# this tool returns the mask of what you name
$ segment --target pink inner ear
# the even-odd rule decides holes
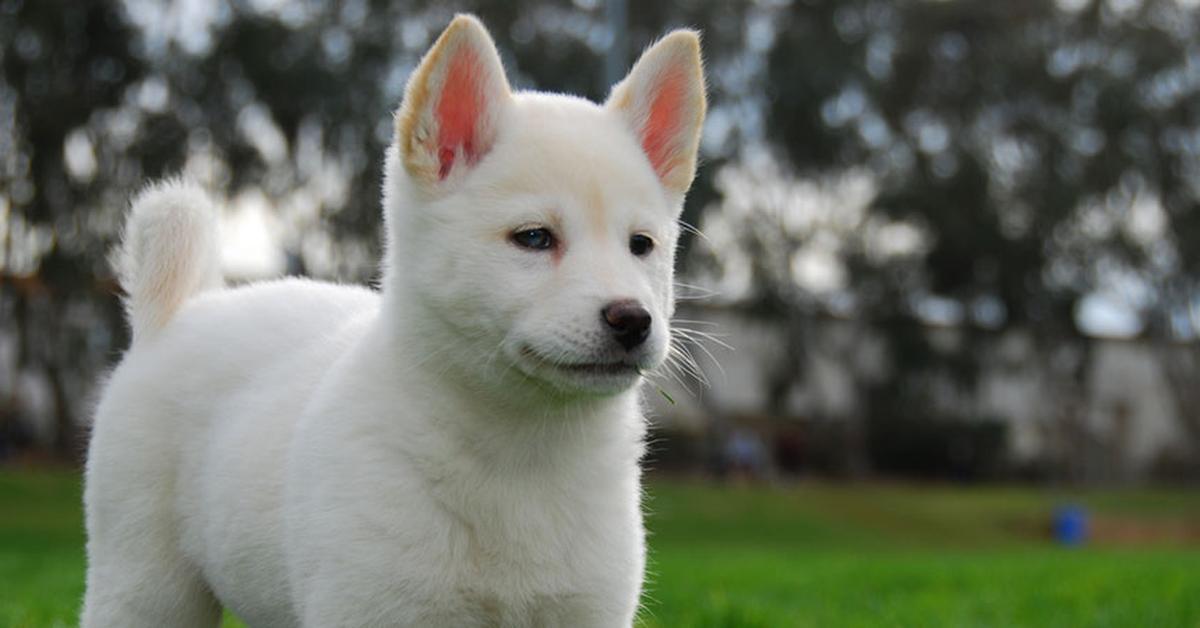
[[[684,75],[678,71],[672,71],[664,76],[653,92],[646,123],[642,133],[643,148],[659,177],[665,177],[673,164],[672,156],[680,125],[686,90]]]
[[[477,53],[465,46],[457,50],[447,70],[435,112],[438,128],[439,179],[446,179],[452,168],[460,146],[468,164],[474,164],[482,154],[479,144],[479,124],[484,112],[484,101],[480,82],[484,77]]]

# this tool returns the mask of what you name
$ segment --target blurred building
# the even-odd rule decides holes
[[[1200,408],[1181,408],[1169,382],[1166,363],[1195,348],[1183,344],[1164,346],[1142,339],[1090,338],[1085,341],[1089,355],[1078,385],[1066,385],[1034,349],[1032,336],[1016,330],[993,334],[985,341],[991,353],[976,381],[968,389],[951,380],[926,382],[934,401],[932,407],[896,408],[890,412],[870,407],[870,387],[895,378],[882,367],[886,344],[876,330],[855,321],[833,318],[805,322],[806,347],[799,366],[790,373],[778,373],[789,364],[786,322],[761,320],[729,308],[689,307],[680,312],[681,318],[711,322],[710,330],[733,349],[709,346],[712,357],[694,348],[708,384],[682,378],[687,387],[670,378],[659,383],[669,395],[651,395],[655,423],[667,431],[699,438],[711,432],[739,434],[746,424],[756,427],[764,439],[776,442],[775,452],[785,465],[820,471],[846,452],[822,451],[818,448],[853,449],[853,438],[862,438],[865,457],[874,458],[887,443],[870,442],[871,421],[895,420],[898,426],[936,424],[924,434],[949,434],[939,445],[944,449],[981,447],[968,429],[957,443],[947,421],[992,428],[999,449],[985,459],[964,462],[991,466],[977,471],[1002,476],[1020,474],[1098,481],[1129,481],[1168,476],[1200,455],[1184,411],[1200,412]],[[924,330],[934,345],[955,351],[964,333],[960,327],[929,325]],[[772,381],[786,379],[786,389],[773,406]],[[954,460],[955,451],[932,451],[925,454]],[[921,456],[925,446],[916,446],[910,455]],[[984,452],[965,452],[960,456],[980,456]]]

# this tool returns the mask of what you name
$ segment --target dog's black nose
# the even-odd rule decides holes
[[[605,321],[612,331],[616,340],[625,350],[629,351],[642,344],[649,335],[652,318],[649,312],[636,301],[632,300],[621,300],[609,304],[602,309],[602,315]]]

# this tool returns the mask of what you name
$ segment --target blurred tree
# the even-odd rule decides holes
[[[53,439],[60,454],[75,457],[82,451],[76,434],[95,378],[128,341],[107,254],[116,241],[128,197],[148,179],[184,172],[227,199],[256,194],[273,205],[290,271],[363,282],[374,276],[380,247],[378,202],[383,152],[392,135],[391,111],[398,104],[409,71],[453,14],[443,3],[424,1],[349,0],[338,3],[181,2],[4,0],[0,2],[0,211],[4,226],[0,239],[0,338],[18,338],[19,349],[0,386],[14,397],[28,375],[44,380],[53,393],[56,416]],[[607,95],[603,60],[615,38],[601,3],[529,0],[509,3],[462,2],[454,9],[478,13],[495,35],[515,86],[549,88],[601,100]],[[630,10],[622,42],[636,50],[673,25],[729,22],[725,38],[710,36],[709,51],[739,49],[739,8],[711,4],[639,5]],[[9,398],[0,421],[20,420],[9,414],[21,404]],[[618,55],[632,60],[634,49]]]
[[[1019,330],[1032,335],[1039,362],[1063,392],[1080,389],[1088,364],[1088,344],[1077,323],[1082,300],[1093,292],[1138,286],[1144,319],[1165,321],[1144,331],[1163,338],[1196,334],[1185,318],[1199,296],[1200,189],[1195,184],[1200,154],[1199,66],[1194,44],[1200,13],[1173,0],[1136,1],[907,2],[805,0],[779,8],[766,70],[768,141],[801,177],[823,177],[866,167],[877,193],[838,251],[847,279],[831,300],[817,298],[798,285],[791,265],[811,243],[807,238],[744,224],[738,237],[750,267],[750,307],[775,319],[791,319],[792,352],[804,349],[804,321],[820,313],[849,311],[885,336],[890,376],[867,387],[867,416],[874,420],[933,420],[950,412],[936,383],[948,381],[972,399],[995,331]],[[1078,450],[1085,395],[1062,394],[1059,408],[1048,408],[1064,450]],[[881,254],[880,226],[902,226],[920,236],[903,254]],[[927,330],[932,317],[960,326],[961,342],[936,345]]]
[[[478,13],[494,33],[515,86],[552,88],[601,100],[607,93],[603,59],[616,41],[630,48],[612,53],[627,60],[670,26],[696,26],[704,30],[711,104],[701,171],[684,213],[688,223],[725,221],[736,237],[685,261],[742,278],[748,310],[789,329],[767,385],[773,411],[780,415],[819,338],[813,321],[825,316],[854,317],[863,331],[882,334],[887,375],[861,378],[868,403],[852,430],[845,468],[862,468],[869,452],[871,420],[947,420],[972,411],[945,398],[972,398],[999,331],[1025,332],[1060,391],[1081,391],[1091,346],[1077,324],[1081,304],[1097,290],[1132,292],[1151,336],[1166,344],[1196,332],[1194,309],[1200,287],[1200,163],[1198,9],[1172,0],[961,2],[834,1],[626,3],[624,36],[615,36],[602,0],[487,2],[468,0],[452,9]],[[374,0],[259,2],[0,0],[0,338],[20,339],[12,374],[0,386],[11,395],[23,373],[43,377],[56,400],[56,447],[70,455],[93,380],[128,341],[106,255],[116,239],[127,197],[148,178],[183,172],[233,200],[258,196],[270,205],[292,271],[356,281],[372,278],[380,245],[378,199],[382,156],[408,73],[453,13],[443,2]],[[1085,435],[1083,394],[1063,393],[1057,407],[1046,409],[1066,457]],[[788,203],[814,190],[837,209],[815,230]],[[797,280],[798,272],[812,272],[814,256],[838,266],[823,290]],[[934,318],[958,329],[957,342],[938,342],[926,331]],[[1195,379],[1186,355],[1170,373],[1178,388]],[[755,159],[765,151],[788,165],[781,173]],[[1176,394],[1181,412],[1194,420],[1192,395]],[[760,203],[766,214],[733,211],[738,203]]]
[[[11,316],[5,316],[0,333],[17,340],[12,378],[23,372],[41,373],[52,392],[55,449],[63,456],[78,457],[75,394],[98,372],[106,358],[107,343],[94,344],[93,326],[99,324],[119,336],[122,329],[118,309],[104,294],[106,287],[95,280],[106,253],[104,238],[91,236],[96,187],[97,163],[86,136],[77,135],[98,112],[116,106],[145,69],[131,48],[132,31],[113,4],[7,0],[0,4],[0,64],[4,70],[0,90],[0,212],[4,219],[2,259],[0,263],[0,296]],[[78,173],[70,173],[63,156],[70,137],[88,153]],[[5,381],[14,396],[18,384]]]

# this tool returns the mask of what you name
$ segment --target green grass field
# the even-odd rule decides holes
[[[1053,546],[1042,532],[1048,513],[1064,496],[1033,489],[804,484],[785,488],[738,488],[658,481],[650,484],[651,574],[641,626],[650,627],[927,626],[1200,626],[1200,545],[1142,539],[1135,547],[1116,545],[1066,549]],[[82,533],[78,479],[69,473],[0,473],[0,626],[41,627],[74,625],[83,583]],[[1200,492],[1142,490],[1088,493],[1070,496],[1101,516],[1153,523],[1200,521]]]

